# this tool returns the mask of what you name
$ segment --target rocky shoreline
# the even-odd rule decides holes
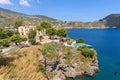
[[[49,80],[66,80],[68,77],[73,78],[80,77],[89,76],[93,76],[97,73],[99,69],[98,64],[97,56],[95,56],[95,57],[91,62],[90,64],[90,62],[86,65],[87,69],[83,70],[78,70],[83,64],[85,62],[79,61],[77,61],[71,64],[67,64],[65,63],[67,59],[65,55],[64,57],[60,57],[59,60],[53,61],[47,60],[46,65],[47,63],[46,68],[46,70],[47,76]],[[45,63],[45,60],[44,61]]]

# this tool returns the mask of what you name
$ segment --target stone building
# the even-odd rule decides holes
[[[27,35],[30,30],[35,30],[36,26],[20,26],[18,29],[18,33],[19,31],[20,35],[24,36],[28,36]],[[36,35],[36,36],[45,35],[47,34],[44,32],[44,30],[40,31],[35,31],[37,32]]]

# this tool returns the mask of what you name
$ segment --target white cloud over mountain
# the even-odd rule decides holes
[[[16,4],[14,1],[15,0],[11,1],[13,0],[0,0],[0,4],[6,5],[10,5],[15,4],[13,5],[18,5],[18,4],[25,7],[29,7],[33,4],[30,4],[30,1],[32,3],[34,1],[38,3],[40,3],[41,0],[18,0]]]
[[[0,0],[0,4],[9,4],[9,5],[13,3],[9,0]]]
[[[19,4],[26,7],[30,7],[30,5],[28,1],[26,0],[20,0]]]

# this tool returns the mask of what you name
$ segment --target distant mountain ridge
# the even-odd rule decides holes
[[[62,22],[56,19],[51,18],[46,16],[38,15],[29,15],[17,12],[16,12],[9,10],[1,8],[0,9],[0,26],[7,27],[14,26],[14,23],[18,20],[22,20],[24,23],[24,25],[36,25],[43,21],[46,21],[54,24],[54,23],[58,22]]]
[[[16,12],[6,9],[0,8],[0,26],[7,27],[11,27],[13,28],[15,22],[19,20],[22,20],[24,24],[22,25],[37,25],[41,22],[45,21],[49,22],[54,26],[60,27],[64,27],[68,28],[66,27],[74,28],[78,27],[82,28],[91,27],[89,28],[94,27],[99,27],[103,28],[108,27],[120,27],[120,14],[113,14],[109,15],[106,17],[100,20],[92,22],[88,22],[84,23],[86,22],[73,21],[69,22],[65,21],[66,22],[62,21],[56,19],[41,15],[29,15],[22,13]]]
[[[120,27],[120,14],[111,14],[106,17],[102,19],[102,21],[106,21],[106,24],[104,25],[111,27]]]

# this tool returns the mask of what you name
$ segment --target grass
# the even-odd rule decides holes
[[[87,58],[83,56],[81,51],[74,48],[67,47],[60,43],[57,43],[53,42],[51,43],[47,43],[43,45],[29,46],[31,47],[21,48],[20,50],[14,49],[13,49],[11,54],[5,55],[3,59],[1,60],[0,61],[0,80],[47,80],[48,76],[49,78],[53,78],[57,73],[56,71],[50,72],[46,72],[46,70],[44,66],[41,62],[44,58],[45,57],[47,57],[47,60],[52,61],[59,60],[61,56],[62,57],[65,56],[66,58],[65,63],[68,65],[70,65],[74,63],[75,62],[82,62],[81,66],[78,66],[77,71],[84,71],[89,69],[88,63],[91,63],[93,59],[91,58]],[[96,57],[94,56],[93,58],[95,59]],[[17,50],[17,52],[15,51]]]
[[[44,71],[45,73],[44,68],[44,67],[39,66],[41,65],[41,64],[36,56],[37,55],[33,55],[36,53],[29,53],[32,52],[36,52],[38,49],[38,47],[34,46],[35,48],[28,51],[29,50],[26,48],[24,48],[20,50],[20,51],[15,54],[10,54],[5,56],[3,62],[0,67],[0,80],[1,80],[1,78],[4,80],[48,80],[45,78]],[[30,47],[29,49],[32,48],[34,47]],[[39,71],[38,69],[39,67]],[[8,59],[9,58],[11,59]],[[4,63],[6,64],[3,64]]]

